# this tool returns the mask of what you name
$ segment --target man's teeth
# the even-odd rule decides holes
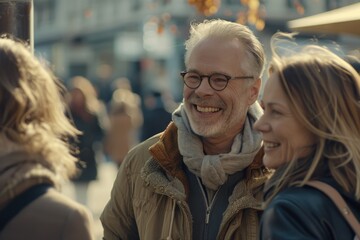
[[[220,111],[220,108],[208,107],[203,107],[197,106],[196,109],[201,112],[216,112]]]

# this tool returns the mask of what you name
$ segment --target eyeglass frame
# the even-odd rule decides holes
[[[227,86],[230,80],[237,79],[245,79],[254,78],[254,76],[240,76],[232,77],[225,74],[219,73],[215,73],[208,75],[201,75],[195,72],[189,71],[183,71],[179,73],[183,79],[184,84],[189,88],[192,89],[196,89],[201,85],[203,78],[205,78],[206,77],[211,88],[216,91],[220,91],[224,90]],[[220,75],[224,76],[227,81],[225,85],[222,89],[215,89],[212,85],[210,80],[213,75]],[[188,73],[192,73],[197,74],[200,78],[199,84],[195,87],[191,87],[188,85],[187,84],[185,80],[185,75]]]

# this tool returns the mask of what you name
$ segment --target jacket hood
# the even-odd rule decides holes
[[[42,161],[38,158],[29,156],[26,151],[17,151],[0,156],[0,208],[6,205],[8,202],[27,189],[37,184],[42,183],[48,183],[52,185],[56,185],[57,181],[55,174],[45,166],[43,164],[44,161]]]

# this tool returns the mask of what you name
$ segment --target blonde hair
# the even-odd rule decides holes
[[[272,197],[284,187],[293,185],[302,186],[310,179],[317,177],[317,173],[323,168],[328,169],[335,180],[346,192],[354,195],[356,199],[360,200],[360,80],[360,76],[350,64],[326,48],[314,45],[299,46],[295,49],[292,45],[293,54],[281,57],[276,52],[276,42],[283,37],[292,39],[292,35],[287,35],[283,33],[273,35],[272,44],[273,56],[270,66],[271,73],[278,75],[283,89],[289,100],[289,107],[306,128],[317,137],[317,142],[313,148],[313,152],[307,163],[299,167],[299,161],[292,161],[281,169],[277,169],[271,180],[275,186],[271,195]]]
[[[190,35],[189,39],[185,43],[186,52],[185,55],[185,64],[187,65],[191,54],[195,46],[201,41],[209,37],[217,37],[229,39],[238,39],[240,43],[242,43],[245,48],[246,56],[247,54],[248,59],[244,62],[239,59],[239,65],[246,74],[253,75],[256,80],[261,77],[263,72],[265,60],[265,56],[263,48],[261,44],[250,29],[247,27],[238,23],[231,22],[219,19],[214,19],[212,20],[205,20],[200,23],[192,23],[190,27]]]
[[[71,123],[68,119],[65,114],[66,105],[62,95],[65,89],[58,79],[56,79],[52,72],[35,57],[23,43],[10,39],[0,38],[0,119],[0,130],[3,135],[10,140],[24,147],[29,154],[39,156],[39,160],[52,171],[57,175],[66,178],[72,176],[76,171],[76,160],[71,153],[71,147],[67,141],[67,137],[75,137],[79,132]]]

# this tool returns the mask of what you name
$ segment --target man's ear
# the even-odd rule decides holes
[[[260,91],[261,83],[261,78],[259,78],[257,79],[251,83],[250,82],[249,91],[249,95],[248,102],[249,106],[253,104],[257,99]]]

